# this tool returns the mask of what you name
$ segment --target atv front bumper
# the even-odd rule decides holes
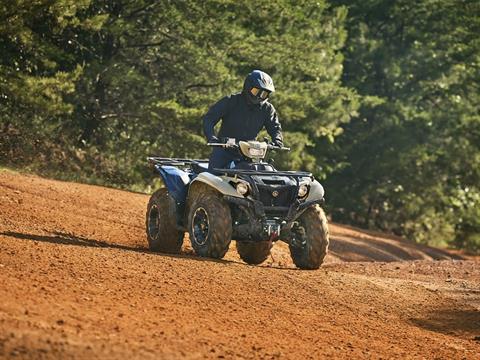
[[[307,209],[313,205],[323,203],[324,199],[302,202],[297,200],[288,207],[274,206],[266,206],[260,201],[251,199],[241,198],[230,196],[224,196],[225,200],[232,205],[240,207],[248,213],[250,220],[248,224],[233,224],[233,231],[234,237],[238,240],[261,241],[269,240],[273,241],[278,240],[281,236],[283,240],[288,240],[290,231],[296,219]]]

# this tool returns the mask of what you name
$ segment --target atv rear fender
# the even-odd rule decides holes
[[[177,168],[173,166],[168,166],[154,165],[155,168],[162,178],[163,181],[168,190],[168,191],[179,204],[184,204],[185,202],[188,190],[188,186],[190,182],[190,178],[186,172]]]
[[[208,172],[202,172],[192,181],[191,186],[195,183],[203,183],[213,188],[225,196],[237,197],[243,199],[244,197],[238,193],[232,185],[225,179],[221,177],[212,174]]]

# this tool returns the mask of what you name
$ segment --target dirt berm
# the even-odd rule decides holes
[[[391,237],[336,225],[331,226],[331,250],[324,265],[318,271],[299,271],[292,266],[286,246],[276,244],[272,257],[262,266],[249,266],[241,262],[232,248],[223,262],[196,258],[187,245],[179,257],[151,253],[147,250],[144,229],[144,215],[148,196],[100,187],[48,180],[0,170],[0,358],[65,359],[115,358],[120,359],[236,358],[263,359],[375,358],[480,359],[480,261],[450,252],[419,246]]]

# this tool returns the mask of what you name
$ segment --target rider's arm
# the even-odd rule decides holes
[[[228,107],[229,98],[230,97],[226,96],[213,105],[206,114],[203,119],[203,126],[204,134],[209,142],[215,135],[214,130],[215,125],[219,122],[222,117],[226,115]]]
[[[273,143],[278,146],[283,146],[283,140],[281,124],[280,124],[275,108],[270,104],[269,114],[268,115],[266,119],[264,124],[267,131],[271,138]]]

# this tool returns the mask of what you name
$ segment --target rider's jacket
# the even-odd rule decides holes
[[[283,144],[282,130],[274,106],[267,101],[261,104],[251,104],[241,92],[224,97],[212,106],[204,117],[203,122],[204,133],[208,141],[215,135],[214,128],[217,123],[222,120],[221,126],[217,136],[220,138],[227,137],[245,141],[250,140],[254,140],[260,131],[265,127],[273,142],[279,145]]]

